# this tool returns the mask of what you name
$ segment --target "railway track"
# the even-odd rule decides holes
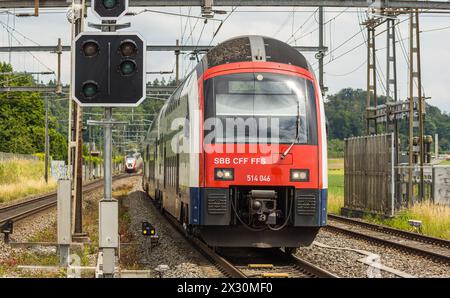
[[[335,215],[328,215],[328,222],[325,229],[335,232],[381,245],[391,247],[406,252],[411,253],[429,258],[445,264],[450,265],[450,241],[396,229],[380,225],[364,222],[358,220]]]
[[[9,220],[13,220],[15,222],[21,220],[39,212],[49,209],[56,206],[57,202],[57,197],[56,192],[53,192],[37,196],[31,199],[13,204],[5,207],[0,207],[0,225],[4,223]],[[92,182],[87,183],[83,185],[83,193],[86,193],[95,190],[103,185],[103,179],[99,179]],[[114,177],[113,176],[113,180],[117,180],[137,175],[136,174],[132,175],[128,174],[121,174]]]
[[[288,255],[279,249],[233,248],[231,249],[221,250],[219,254],[225,258],[247,278],[281,277],[288,278],[337,278],[337,276],[306,261],[294,255]]]
[[[309,278],[313,277],[322,278],[336,278],[339,277],[306,261],[296,256],[286,254],[279,249],[271,249],[239,248],[233,250],[238,252],[238,255],[231,253],[230,255],[228,249],[223,249],[219,251],[212,248],[199,239],[192,236],[187,235],[181,224],[173,217],[164,212],[164,216],[173,227],[181,234],[185,236],[192,246],[196,249],[212,263],[227,277],[236,278],[269,277],[296,277]],[[245,252],[251,252],[246,255]]]

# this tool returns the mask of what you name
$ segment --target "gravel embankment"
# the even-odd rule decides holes
[[[142,191],[139,182],[128,196],[129,215],[131,220],[130,231],[134,235],[134,240],[140,242],[140,247],[139,252],[141,256],[141,262],[147,270],[150,270],[152,277],[158,277],[158,273],[155,269],[160,265],[166,265],[170,268],[162,275],[165,277],[220,277],[224,276],[205,258],[190,245],[185,238],[176,231],[158,211],[144,192]],[[142,221],[149,221],[155,228],[160,238],[159,243],[150,250],[149,243],[141,233],[141,229]]]
[[[129,228],[130,233],[133,234],[133,241],[139,244],[138,259],[145,269],[149,270],[152,277],[160,276],[155,269],[160,265],[166,265],[170,268],[164,273],[164,277],[223,277],[222,273],[217,270],[212,264],[192,247],[183,236],[178,233],[157,210],[146,195],[141,189],[140,177],[132,177],[113,182],[114,189],[133,184],[133,189],[129,194],[126,203],[131,222]],[[395,273],[378,270],[357,260],[367,259],[369,253],[380,257],[377,263],[409,275],[420,277],[450,277],[450,266],[445,264],[433,261],[417,255],[404,253],[395,249],[381,246],[322,229],[319,233],[316,240],[317,244],[307,248],[299,249],[298,256],[341,277],[398,277]],[[55,227],[56,215],[56,209],[51,209],[32,216],[15,224],[12,240],[20,242],[25,242],[41,231]],[[150,250],[149,244],[141,233],[141,224],[145,219],[154,225],[160,237],[159,243]],[[0,264],[12,262],[15,256],[26,251],[26,249],[12,248],[4,244],[3,237],[0,237]],[[100,188],[85,195],[85,207],[97,203],[104,191]],[[54,252],[54,248],[34,248],[33,252],[48,254]],[[6,276],[20,276],[21,274],[15,271]]]
[[[378,263],[403,273],[417,277],[450,277],[450,266],[424,258],[420,256],[405,253],[389,247],[384,247],[361,240],[355,239],[348,236],[328,231],[321,229],[316,240],[317,244],[307,248],[299,249],[298,256],[342,277],[398,277],[396,274],[382,270],[378,270],[357,260],[359,260],[369,257],[364,252],[373,254],[380,257]],[[335,249],[336,247],[354,249],[350,250]],[[322,244],[333,247],[322,247]],[[352,251],[354,250],[361,250],[365,252]]]
[[[33,215],[23,220],[19,221],[14,224],[14,232],[10,237],[11,241],[18,242],[27,242],[40,232],[47,229],[55,229],[56,225],[56,207]],[[0,235],[0,264],[13,262],[15,257],[26,251],[31,251],[37,254],[49,254],[57,252],[55,247],[35,247],[30,249],[18,248],[13,248],[4,243],[3,235]],[[89,205],[88,202],[94,202],[99,200],[103,194],[103,188],[99,188],[84,195],[84,208]],[[120,188],[129,183],[130,179],[134,179],[132,183],[136,183],[140,182],[139,177],[132,177],[128,178],[122,179],[113,182],[113,189]],[[12,272],[11,276],[18,276],[16,272]],[[56,241],[56,235],[54,235],[54,241]]]

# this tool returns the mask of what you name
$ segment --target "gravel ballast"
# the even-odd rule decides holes
[[[160,265],[166,265],[170,268],[163,273],[163,277],[223,277],[223,274],[214,267],[210,262],[191,246],[187,240],[180,233],[174,229],[153,204],[150,199],[142,190],[139,183],[135,187],[132,192],[129,193],[128,200],[129,213],[131,222],[130,227],[130,231],[133,235],[135,240],[140,243],[140,249],[141,261],[145,268],[150,271],[152,277],[156,277],[160,275],[155,269]],[[141,233],[141,229],[142,221],[148,221],[155,227],[159,238],[159,243],[150,250],[150,244]]]
[[[360,250],[379,256],[379,262],[380,264],[414,277],[450,277],[450,266],[412,254],[405,253],[389,247],[384,247],[337,233],[321,229],[316,239],[317,245],[312,245],[311,247],[299,249],[298,256],[342,277],[398,277],[397,275],[383,270],[378,270],[363,263],[357,260],[364,259],[367,255],[350,250],[345,250],[326,247],[321,247],[321,244],[333,247]]]
[[[32,238],[41,232],[47,229],[51,230],[55,230],[55,232],[50,241],[56,242],[56,213],[56,208],[51,208],[30,216],[14,224],[14,233],[10,236],[11,242],[27,242],[32,241]],[[18,256],[26,252],[32,252],[38,255],[41,254],[47,254],[45,255],[55,254],[57,248],[51,247],[38,246],[26,249],[17,247],[12,247],[4,243],[3,237],[0,237],[0,264],[7,264],[14,263],[14,259]],[[96,203],[103,196],[103,188],[101,187],[84,194],[83,199],[84,203],[83,207],[86,208],[91,203]],[[139,182],[140,177],[131,177],[113,181],[113,189],[124,187],[132,181],[133,185]],[[20,272],[15,271],[13,272],[6,272],[6,276],[21,276]]]

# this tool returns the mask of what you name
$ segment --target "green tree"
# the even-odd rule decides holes
[[[2,92],[0,95],[0,151],[28,154],[43,152],[45,145],[45,119],[44,100],[40,93],[34,92]],[[50,117],[49,124],[50,153],[54,159],[64,159],[67,154],[67,146],[65,138],[57,131],[58,124],[55,118]],[[30,74],[0,74],[0,86],[34,86],[36,83]],[[0,73],[13,72],[13,68],[8,63],[0,63]]]
[[[337,139],[342,140],[350,137],[366,135],[366,123],[365,119],[366,99],[367,92],[360,89],[345,88],[333,95],[329,95],[325,104],[325,108],[328,125],[328,137],[330,140]],[[450,151],[450,116],[446,113],[439,110],[439,108],[426,104],[425,129],[425,134],[429,134],[433,136],[436,132],[439,136],[440,149],[446,151]],[[405,118],[400,125],[400,135],[403,144],[406,144],[407,136],[407,130],[408,124]],[[381,96],[377,98],[379,104],[385,103],[385,97]],[[335,142],[331,144],[339,151],[339,144]]]

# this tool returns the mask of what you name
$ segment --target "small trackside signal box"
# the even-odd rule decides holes
[[[72,97],[83,107],[95,106],[100,107],[136,107],[146,98],[146,91],[145,80],[146,76],[145,65],[146,44],[141,36],[137,33],[125,32],[85,32],[78,35],[73,44],[72,56],[74,73],[72,77]]]
[[[145,221],[143,222],[142,223],[142,234],[145,236],[156,236],[156,230],[149,222]]]

